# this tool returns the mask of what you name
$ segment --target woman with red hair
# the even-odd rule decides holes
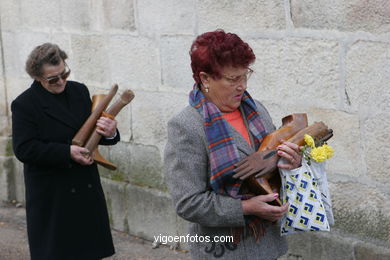
[[[252,99],[247,90],[247,82],[253,71],[249,66],[255,62],[255,55],[249,45],[243,41],[235,34],[219,30],[205,33],[197,37],[193,43],[190,51],[192,72],[195,84],[189,96],[189,105],[171,119],[168,124],[168,140],[165,153],[166,180],[178,215],[190,222],[190,234],[193,239],[189,241],[192,257],[196,259],[210,259],[222,257],[226,259],[276,259],[287,251],[286,240],[279,235],[279,228],[274,224],[285,214],[288,208],[287,204],[280,207],[267,204],[278,197],[277,193],[267,195],[251,196],[241,190],[242,178],[238,178],[234,171],[236,164],[257,150],[265,136],[275,130],[270,116],[262,104]],[[298,145],[286,142],[279,146],[277,154],[269,160],[276,165],[278,158],[283,157],[288,163],[277,167],[292,169],[300,167],[301,157]],[[234,237],[234,241],[226,241],[223,236]],[[257,163],[268,165],[264,160]]]

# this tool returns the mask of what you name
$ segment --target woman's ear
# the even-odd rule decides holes
[[[205,85],[209,83],[209,80],[210,78],[208,74],[204,72],[200,72],[199,74],[200,80],[201,78],[202,85]]]

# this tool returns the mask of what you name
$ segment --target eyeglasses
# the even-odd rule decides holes
[[[246,82],[250,77],[254,71],[250,68],[248,68],[246,73],[243,74],[238,76],[230,76],[222,74],[221,75],[229,84],[233,86],[240,83],[244,81]]]
[[[66,80],[69,76],[71,71],[68,66],[69,65],[65,64],[66,66],[65,70],[59,75],[54,76],[46,78],[42,78],[50,84],[55,84],[61,79]]]

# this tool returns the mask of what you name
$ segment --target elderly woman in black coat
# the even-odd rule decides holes
[[[83,84],[67,80],[70,70],[66,63],[67,55],[56,44],[46,43],[35,48],[31,53],[26,63],[26,71],[34,80],[31,86],[12,102],[13,146],[16,157],[24,164],[24,173],[26,192],[26,209],[28,238],[32,260],[65,260],[72,259],[95,260],[113,255],[114,251],[106,203],[99,176],[97,166],[91,157],[85,156],[87,149],[71,144],[71,140],[91,113],[91,101],[87,87]],[[120,139],[119,133],[116,128],[116,121],[102,116],[97,122],[97,132],[103,136],[101,144],[110,145],[117,143]]]

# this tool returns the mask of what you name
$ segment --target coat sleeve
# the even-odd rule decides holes
[[[209,188],[208,166],[208,155],[204,141],[198,132],[192,129],[196,128],[189,118],[178,120],[172,119],[168,124],[168,139],[164,154],[166,180],[178,215],[187,220],[193,222],[206,226],[217,227],[240,226],[244,226],[244,218],[240,199],[236,199],[216,193]],[[183,124],[183,120],[189,121]]]
[[[114,145],[120,141],[120,134],[118,129],[116,129],[116,134],[114,138],[107,138],[105,137],[101,138],[100,142],[98,143],[101,145]]]
[[[36,113],[34,113],[34,109],[28,101],[15,100],[11,105],[12,115],[12,131],[13,149],[16,157],[23,163],[50,166],[68,166],[70,162],[70,145],[66,144],[51,142],[44,142],[39,139],[38,128],[38,120],[36,117]]]

